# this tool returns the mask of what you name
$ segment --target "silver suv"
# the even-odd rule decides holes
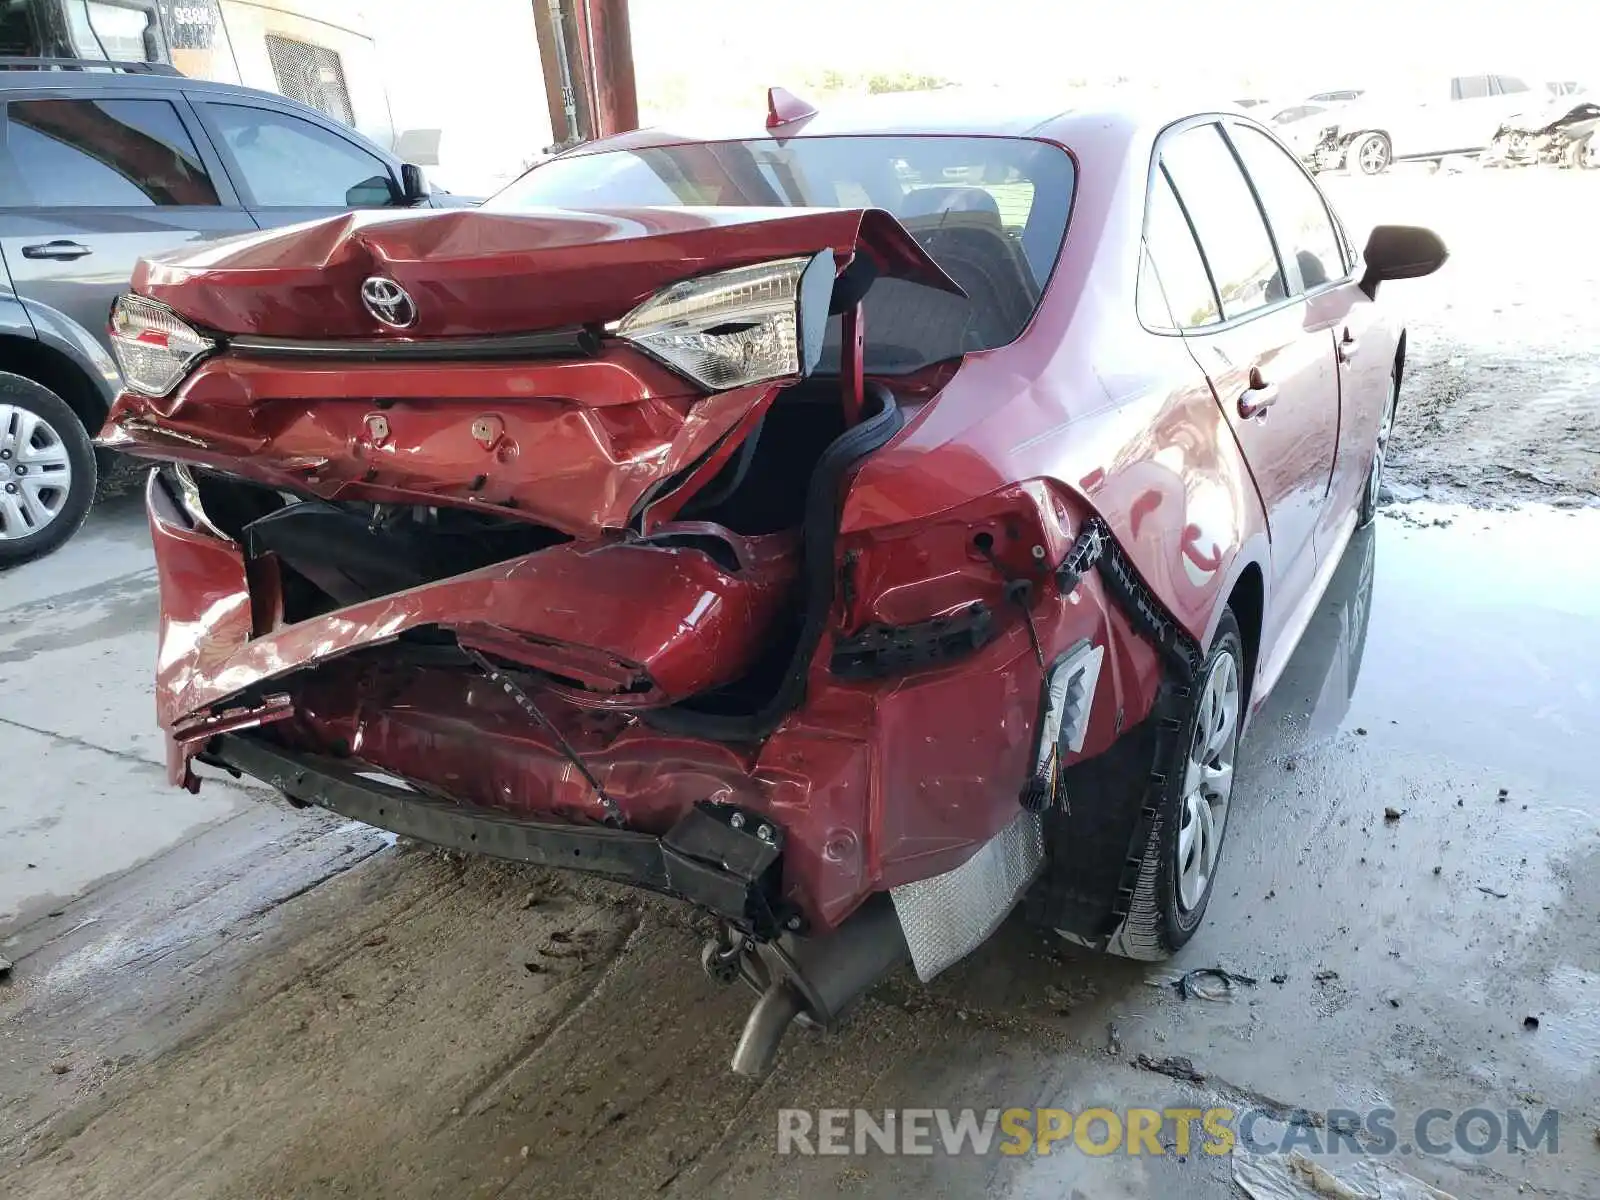
[[[1364,93],[1343,108],[1325,125],[1308,160],[1317,171],[1345,167],[1364,175],[1380,174],[1397,161],[1438,161],[1455,154],[1476,154],[1485,150],[1504,121],[1529,103],[1533,89],[1519,76],[1487,74],[1440,78],[1435,85],[1421,90],[1375,89]]]
[[[50,552],[72,535],[86,516],[96,490],[97,460],[91,441],[121,384],[106,342],[109,307],[126,287],[137,259],[182,246],[358,208],[463,203],[452,196],[431,197],[421,172],[309,107],[260,90],[187,79],[166,66],[0,57],[0,528],[0,568]]]

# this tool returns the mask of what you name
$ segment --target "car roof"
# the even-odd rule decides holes
[[[312,112],[317,111],[279,94],[242,85],[197,79],[176,73],[91,69],[89,69],[0,69],[0,92],[11,90],[67,90],[82,91],[100,88],[135,92],[140,90],[167,91],[179,88],[187,92],[258,101],[268,100]]]
[[[768,130],[759,97],[746,112],[697,120],[691,117],[586,143],[565,152],[572,155],[704,141],[835,136],[990,136],[1039,137],[1068,144],[1092,130],[1094,140],[1134,140],[1142,132],[1153,134],[1172,122],[1201,113],[1243,114],[1245,110],[1225,99],[1121,89],[1112,93],[1040,93],[1001,88],[945,88],[932,91],[879,95],[817,104],[817,115],[793,124],[792,129]]]

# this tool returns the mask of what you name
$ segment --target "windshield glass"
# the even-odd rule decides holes
[[[541,207],[745,206],[882,208],[897,217],[935,261],[965,290],[966,298],[900,279],[879,279],[865,297],[867,369],[879,374],[904,372],[972,350],[991,349],[1015,340],[1032,316],[1064,238],[1073,192],[1073,162],[1061,148],[1021,137],[842,136],[699,143],[571,156],[536,167],[483,205],[501,213]],[[837,369],[839,317],[830,322],[821,370]]]

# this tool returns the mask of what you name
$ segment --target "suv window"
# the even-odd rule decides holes
[[[1269,304],[1283,295],[1277,256],[1251,189],[1217,124],[1205,124],[1182,131],[1164,142],[1160,154],[1173,186],[1192,223],[1221,300],[1225,318],[1231,320]]]
[[[291,207],[351,208],[384,206],[394,202],[395,194],[388,166],[381,159],[347,139],[302,118],[274,110],[245,105],[210,102],[204,106],[234,158],[245,185],[258,208]]]
[[[1523,93],[1530,90],[1529,86],[1520,78],[1501,75],[1493,77],[1496,93],[1504,95]]]
[[[213,206],[219,203],[218,195],[200,160],[200,155],[171,102],[152,99],[44,99],[11,101],[7,106],[6,144],[17,176],[0,194],[0,201],[10,206],[75,207]]]
[[[1157,169],[1153,180],[1145,229],[1145,263],[1137,287],[1137,306],[1142,323],[1153,329],[1192,328],[1215,323],[1221,318],[1214,288],[1189,225],[1164,170]],[[1155,278],[1148,275],[1153,265]]]
[[[1456,77],[1452,83],[1452,100],[1462,100],[1485,98],[1490,94],[1490,78],[1486,76]]]
[[[1339,239],[1323,198],[1296,162],[1282,148],[1260,132],[1243,125],[1230,127],[1230,134],[1256,188],[1293,286],[1299,275],[1299,286],[1293,290],[1311,290],[1344,276],[1346,272],[1339,245]]]

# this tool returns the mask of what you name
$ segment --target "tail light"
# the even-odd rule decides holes
[[[777,378],[807,374],[818,361],[834,278],[832,254],[823,254],[779,260],[714,273],[675,283],[643,302],[610,331],[711,391],[724,390]]]
[[[114,304],[110,320],[111,345],[126,386],[132,390],[151,396],[164,396],[178,384],[196,362],[216,349],[217,343],[195,329],[164,305],[132,294],[123,294]]]
[[[1032,604],[1070,547],[1073,535],[1068,507],[1056,489],[1040,480],[1014,485],[928,519],[848,536],[842,543],[845,575],[839,629],[854,632],[868,627],[891,631],[924,624],[932,630],[966,630],[977,615],[973,607],[980,604],[1000,625],[1016,617],[1018,602]]]

